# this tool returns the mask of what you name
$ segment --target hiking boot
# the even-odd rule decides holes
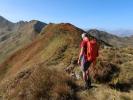
[[[90,87],[91,87],[91,79],[88,79],[87,82],[87,86]]]
[[[85,90],[86,89],[88,89],[92,86],[89,85],[91,85],[89,81],[89,84],[87,80],[84,85]]]
[[[85,90],[88,89],[88,86],[87,82],[85,82],[84,87]]]

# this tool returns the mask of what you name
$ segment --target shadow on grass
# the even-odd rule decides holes
[[[89,90],[93,88],[97,88],[97,86],[93,85],[92,85],[87,89],[86,90],[84,86],[78,86],[75,90],[75,92],[82,91]]]
[[[112,84],[108,85],[111,87],[109,88],[115,89],[122,92],[130,92],[130,90],[133,90],[133,78],[129,80],[129,82],[118,83],[116,84]]]

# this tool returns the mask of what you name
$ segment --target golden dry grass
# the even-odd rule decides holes
[[[48,69],[47,66],[36,66],[31,69],[24,70],[17,74],[11,79],[8,80],[8,82],[6,81],[2,84],[1,91],[3,91],[4,92],[2,97],[3,99],[4,100],[36,100],[40,99],[47,100],[51,99],[54,100],[66,100],[75,98],[73,93],[72,92],[72,88],[73,90],[74,83],[71,79],[70,77],[69,77],[65,74],[61,72],[59,72],[55,70]]]

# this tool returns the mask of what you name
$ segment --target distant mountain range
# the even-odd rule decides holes
[[[107,31],[118,36],[123,37],[129,37],[133,35],[133,30],[129,29],[116,29],[118,30],[113,30]]]
[[[37,36],[35,35],[38,33],[40,33],[41,29],[47,24],[36,20],[32,20],[28,22],[26,21],[20,21],[16,23],[11,22],[1,16],[0,17],[0,34],[1,38],[4,37],[9,37],[5,35],[8,35],[6,34],[15,33],[13,32],[18,33],[23,33],[31,35],[31,37]]]
[[[109,33],[104,31],[101,31],[96,29],[93,29],[86,31],[91,35],[95,37],[99,40],[102,40],[107,43],[113,46],[117,47],[121,47],[126,46],[127,48],[127,46],[131,47],[129,46],[133,47],[133,36],[127,37],[120,37]]]

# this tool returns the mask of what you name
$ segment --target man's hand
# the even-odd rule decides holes
[[[78,63],[80,66],[80,60],[78,58]]]

